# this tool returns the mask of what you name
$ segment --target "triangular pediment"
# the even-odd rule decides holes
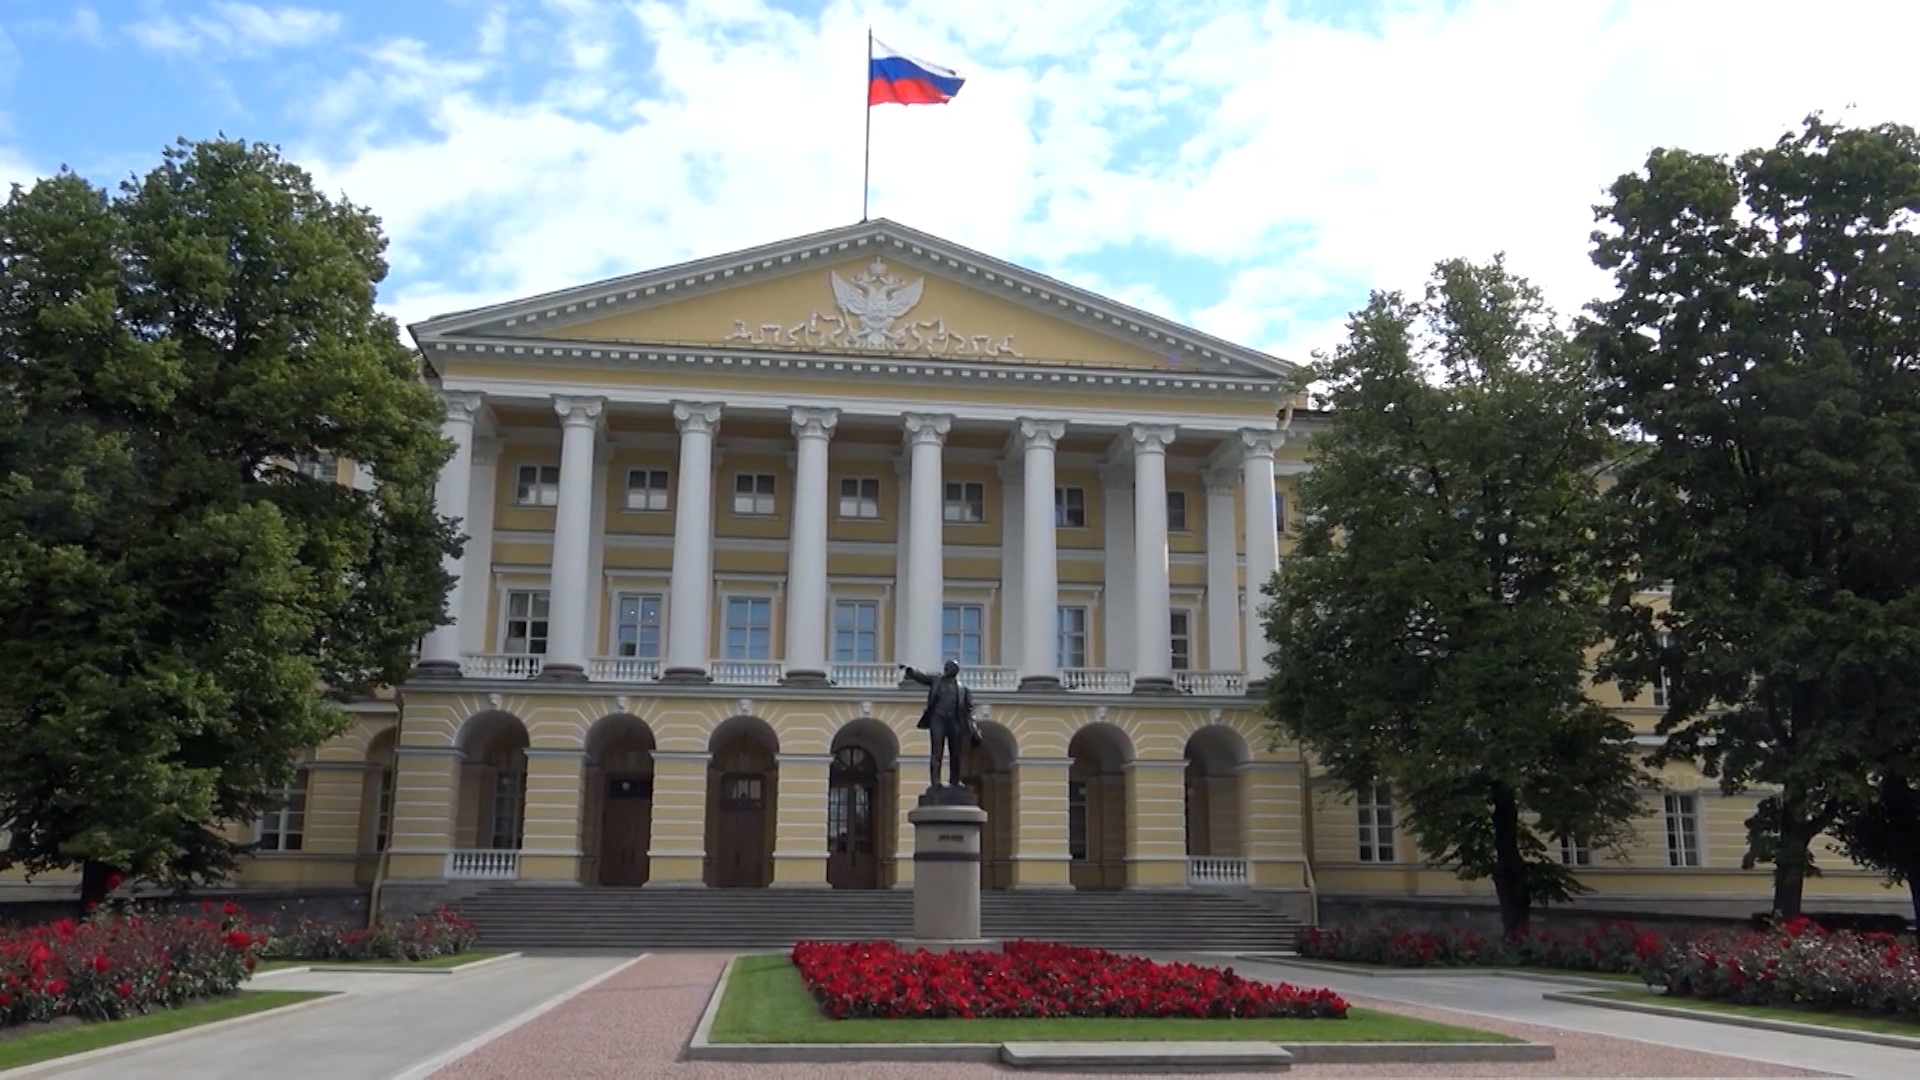
[[[433,319],[411,326],[417,341],[510,340],[708,348],[834,355],[892,356],[980,364],[1177,372],[1183,375],[1293,379],[1296,366],[882,219],[745,251]]]

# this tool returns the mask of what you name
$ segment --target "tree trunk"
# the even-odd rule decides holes
[[[89,859],[83,864],[81,882],[81,903],[84,910],[90,911],[105,901],[112,889],[119,883],[121,876],[115,867]]]
[[[1776,863],[1772,908],[1775,915],[1782,920],[1791,919],[1801,914],[1804,896],[1805,878],[1799,867],[1790,867],[1787,862]]]
[[[1492,794],[1495,863],[1490,873],[1500,910],[1503,935],[1510,938],[1526,935],[1530,926],[1532,897],[1527,887],[1527,871],[1518,838],[1520,825],[1517,801],[1513,792],[1504,785],[1495,785]]]
[[[1811,869],[1810,844],[1821,827],[1810,819],[1804,790],[1794,783],[1784,785],[1778,799],[1779,814],[1774,866],[1773,914],[1780,920],[1794,919],[1802,913],[1805,883]]]

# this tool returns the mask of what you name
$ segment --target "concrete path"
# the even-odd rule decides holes
[[[1424,1006],[1707,1053],[1730,1056],[1866,1080],[1911,1080],[1920,1074],[1920,1056],[1910,1050],[1603,1009],[1543,1000],[1543,993],[1573,989],[1563,983],[1482,975],[1400,977],[1349,975],[1276,963],[1224,959],[1218,956],[1188,956],[1193,961],[1231,967],[1249,977],[1331,988],[1342,994]]]
[[[262,1080],[391,1080],[482,1037],[523,1014],[629,961],[629,956],[515,958],[462,974],[436,975],[308,972],[270,977],[251,984],[257,989],[341,991],[343,996],[320,1005],[68,1069],[44,1075],[102,1080]]]

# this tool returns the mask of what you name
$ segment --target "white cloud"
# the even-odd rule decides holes
[[[164,15],[128,25],[127,32],[138,43],[157,52],[186,55],[219,50],[241,56],[257,56],[279,49],[301,47],[331,37],[341,31],[342,17],[337,13],[297,7],[266,8],[249,3],[217,2],[209,6],[209,13],[178,19]]]
[[[1100,270],[1109,291],[1220,335],[1299,358],[1340,340],[1343,315],[1376,287],[1418,291],[1434,261],[1502,252],[1568,313],[1607,286],[1586,256],[1594,202],[1656,144],[1727,153],[1770,142],[1815,108],[1861,123],[1920,117],[1920,86],[1909,75],[1920,6],[1832,0],[1814,17],[1790,0],[1463,0],[1394,0],[1365,27],[1290,15],[1287,4],[1233,12],[1106,0],[912,0],[873,11],[887,43],[968,74],[966,91],[948,107],[873,110],[873,212],[1085,284],[1061,264],[1099,265],[1102,248],[1127,244],[1215,262],[1231,275],[1222,298],[1170,311],[1172,283]],[[525,10],[487,12],[470,48],[384,43],[355,74],[319,97],[315,135],[294,151],[328,183],[382,213],[395,240],[394,310],[408,319],[848,223],[859,216],[865,8],[846,0],[804,19],[763,0],[711,0],[697,4],[549,0],[547,39],[532,44]],[[539,92],[504,100],[491,79],[538,49],[557,64]],[[1128,143],[1162,124],[1180,150],[1134,162]],[[644,95],[633,69],[651,56]]]

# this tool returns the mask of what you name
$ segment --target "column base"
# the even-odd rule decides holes
[[[553,682],[582,683],[588,681],[584,668],[580,665],[572,664],[545,664],[534,681]]]
[[[1159,676],[1136,676],[1133,681],[1132,693],[1138,695],[1170,695],[1179,693],[1171,677]]]
[[[713,682],[711,675],[703,668],[676,667],[664,669],[658,681],[662,683],[683,684],[709,684]]]
[[[434,659],[421,661],[416,664],[411,674],[411,678],[420,680],[457,679],[464,677],[461,666],[457,660]]]
[[[1017,691],[1024,693],[1042,693],[1065,692],[1065,688],[1056,676],[1048,675],[1022,676]]]
[[[796,670],[785,673],[780,682],[781,687],[814,688],[830,688],[833,684],[824,671],[814,670]]]

